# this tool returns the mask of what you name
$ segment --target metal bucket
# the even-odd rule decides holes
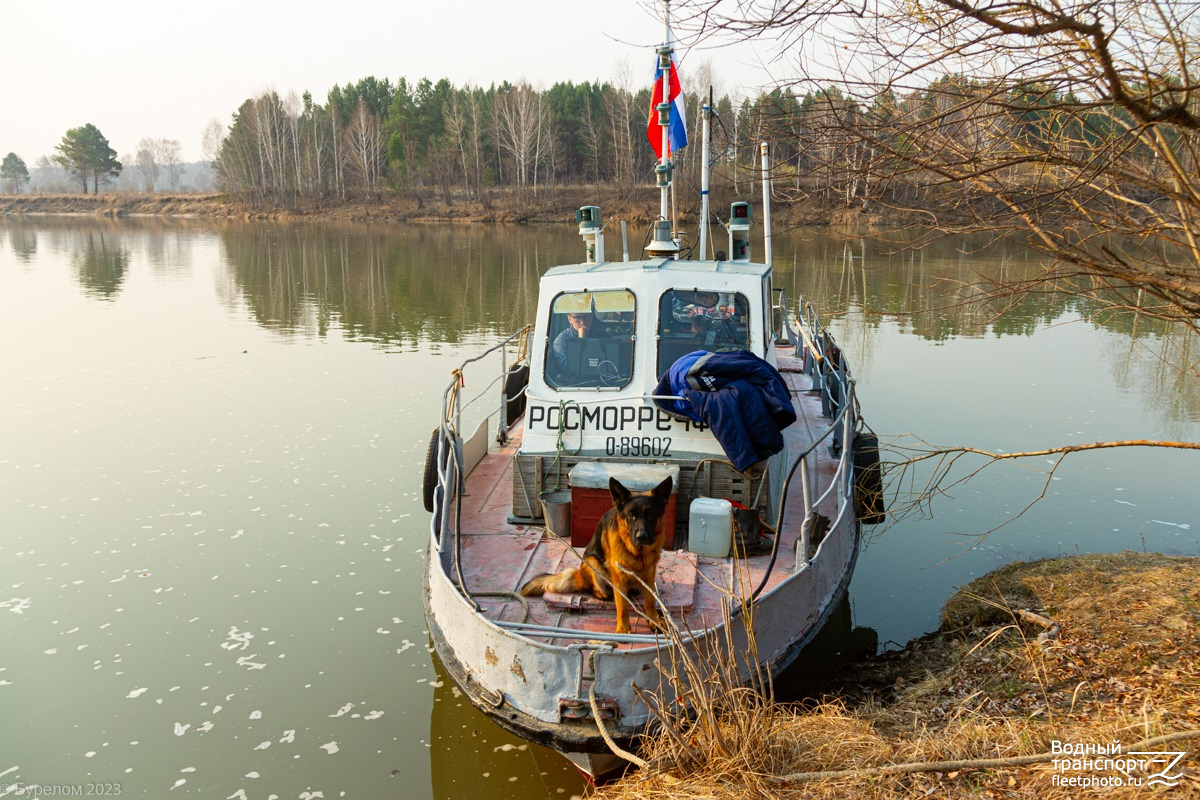
[[[549,493],[541,498],[541,504],[546,528],[554,535],[567,540],[571,539],[571,492],[563,491]]]

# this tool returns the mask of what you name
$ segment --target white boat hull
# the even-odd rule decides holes
[[[614,718],[605,722],[606,731],[617,741],[627,743],[644,731],[651,720],[648,708],[637,698],[633,685],[648,691],[660,690],[660,678],[656,663],[667,660],[666,646],[621,650],[551,645],[500,626],[478,612],[456,587],[436,540],[431,539],[424,588],[424,599],[432,642],[449,674],[471,701],[501,726],[529,740],[566,752],[610,753],[593,719],[562,720],[560,700],[586,705],[589,685],[597,696],[616,706]],[[754,607],[754,634],[761,659],[774,675],[791,664],[805,644],[820,630],[846,592],[858,552],[859,526],[852,514],[843,514],[823,541],[813,561],[758,600]],[[682,645],[691,658],[725,636],[719,626]],[[733,636],[738,652],[746,652],[746,633],[739,617],[735,618]],[[588,680],[586,657],[590,651],[593,679]]]
[[[830,618],[847,589],[859,548],[852,449],[856,414],[852,383],[836,349],[820,330],[813,316],[803,343],[766,347],[795,409],[796,422],[782,431],[785,449],[745,473],[695,445],[664,459],[614,457],[579,428],[579,448],[566,454],[561,442],[551,450],[521,422],[505,430],[498,449],[489,447],[486,423],[465,436],[457,403],[458,377],[446,393],[445,423],[435,432],[437,485],[425,498],[434,512],[424,578],[424,603],[432,643],[449,675],[473,703],[503,727],[526,739],[573,755],[577,766],[592,772],[612,765],[606,737],[627,748],[655,721],[640,695],[673,702],[672,659],[735,665],[742,682],[784,670]],[[637,619],[631,634],[615,634],[613,611],[601,608],[580,612],[572,600],[565,607],[547,597],[521,598],[516,593],[530,578],[579,565],[583,547],[550,535],[537,523],[536,502],[567,458],[601,461],[617,471],[644,464],[669,464],[688,471],[678,480],[679,507],[716,490],[716,497],[740,497],[771,522],[781,513],[773,553],[721,558],[672,551],[675,563],[687,562],[688,584],[660,562],[657,580],[661,602],[674,624],[671,644]],[[607,412],[634,403],[629,414],[610,414],[635,426],[656,418],[652,401],[654,375],[643,371],[624,389],[571,396],[570,402],[602,409],[577,415],[604,420]],[[667,286],[701,280],[720,267],[662,262],[638,267],[637,277]],[[768,286],[769,268],[743,266],[729,275]],[[550,391],[538,381],[543,368],[534,349],[529,390]],[[543,278],[543,294],[555,295],[554,280],[574,279],[570,270]],[[682,601],[667,602],[668,587],[685,589]],[[556,417],[564,427],[568,417],[564,400]],[[720,478],[711,462],[729,465]],[[607,278],[615,284],[625,280],[615,272]],[[640,340],[655,341],[648,329]]]

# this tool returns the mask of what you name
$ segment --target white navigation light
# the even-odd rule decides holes
[[[584,240],[586,251],[586,263],[593,264],[602,263],[606,260],[604,252],[603,229],[599,206],[584,206],[577,210],[576,216],[579,227],[579,233]]]
[[[752,206],[747,202],[736,202],[731,204],[730,219],[728,226],[729,236],[729,259],[734,262],[750,262],[750,231],[752,211]]]

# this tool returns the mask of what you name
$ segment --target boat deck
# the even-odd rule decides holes
[[[615,606],[584,595],[554,595],[526,598],[529,613],[514,595],[527,580],[541,573],[554,573],[580,564],[582,548],[571,548],[569,541],[557,538],[541,526],[508,523],[512,507],[513,466],[522,431],[518,426],[507,445],[488,453],[466,479],[463,496],[461,557],[464,582],[489,619],[580,630],[580,642],[587,641],[589,632],[614,632]],[[665,551],[657,573],[657,585],[672,619],[681,629],[702,630],[722,621],[722,600],[731,592],[747,596],[760,584],[770,562],[770,554],[738,558],[714,558],[698,556],[685,550]],[[797,421],[783,431],[789,454],[801,453],[828,430],[831,421],[821,415],[821,399],[809,393],[811,381],[796,358],[783,356],[792,349],[780,348],[779,368],[788,386],[797,414]],[[802,489],[798,470],[790,485],[787,502],[795,523],[783,527],[776,563],[766,590],[783,581],[794,570],[796,545],[801,533]],[[838,465],[824,443],[816,448],[809,460],[814,486],[828,486]],[[640,599],[633,600],[632,633],[653,633],[640,616]],[[828,497],[817,510],[832,520],[836,517],[835,501]],[[676,536],[676,546],[686,546],[686,537]],[[557,639],[556,645],[570,644],[570,640]],[[621,648],[640,646],[622,643]]]

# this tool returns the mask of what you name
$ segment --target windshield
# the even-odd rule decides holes
[[[698,349],[714,352],[748,349],[749,341],[748,319],[749,304],[745,296],[739,293],[674,289],[664,293],[660,302],[659,317],[657,374],[660,378],[678,358]]]
[[[633,334],[636,315],[636,299],[627,289],[589,292],[569,292],[558,295],[552,304],[545,362],[545,380],[550,387],[562,390],[576,389],[621,388],[629,383],[633,369]]]

